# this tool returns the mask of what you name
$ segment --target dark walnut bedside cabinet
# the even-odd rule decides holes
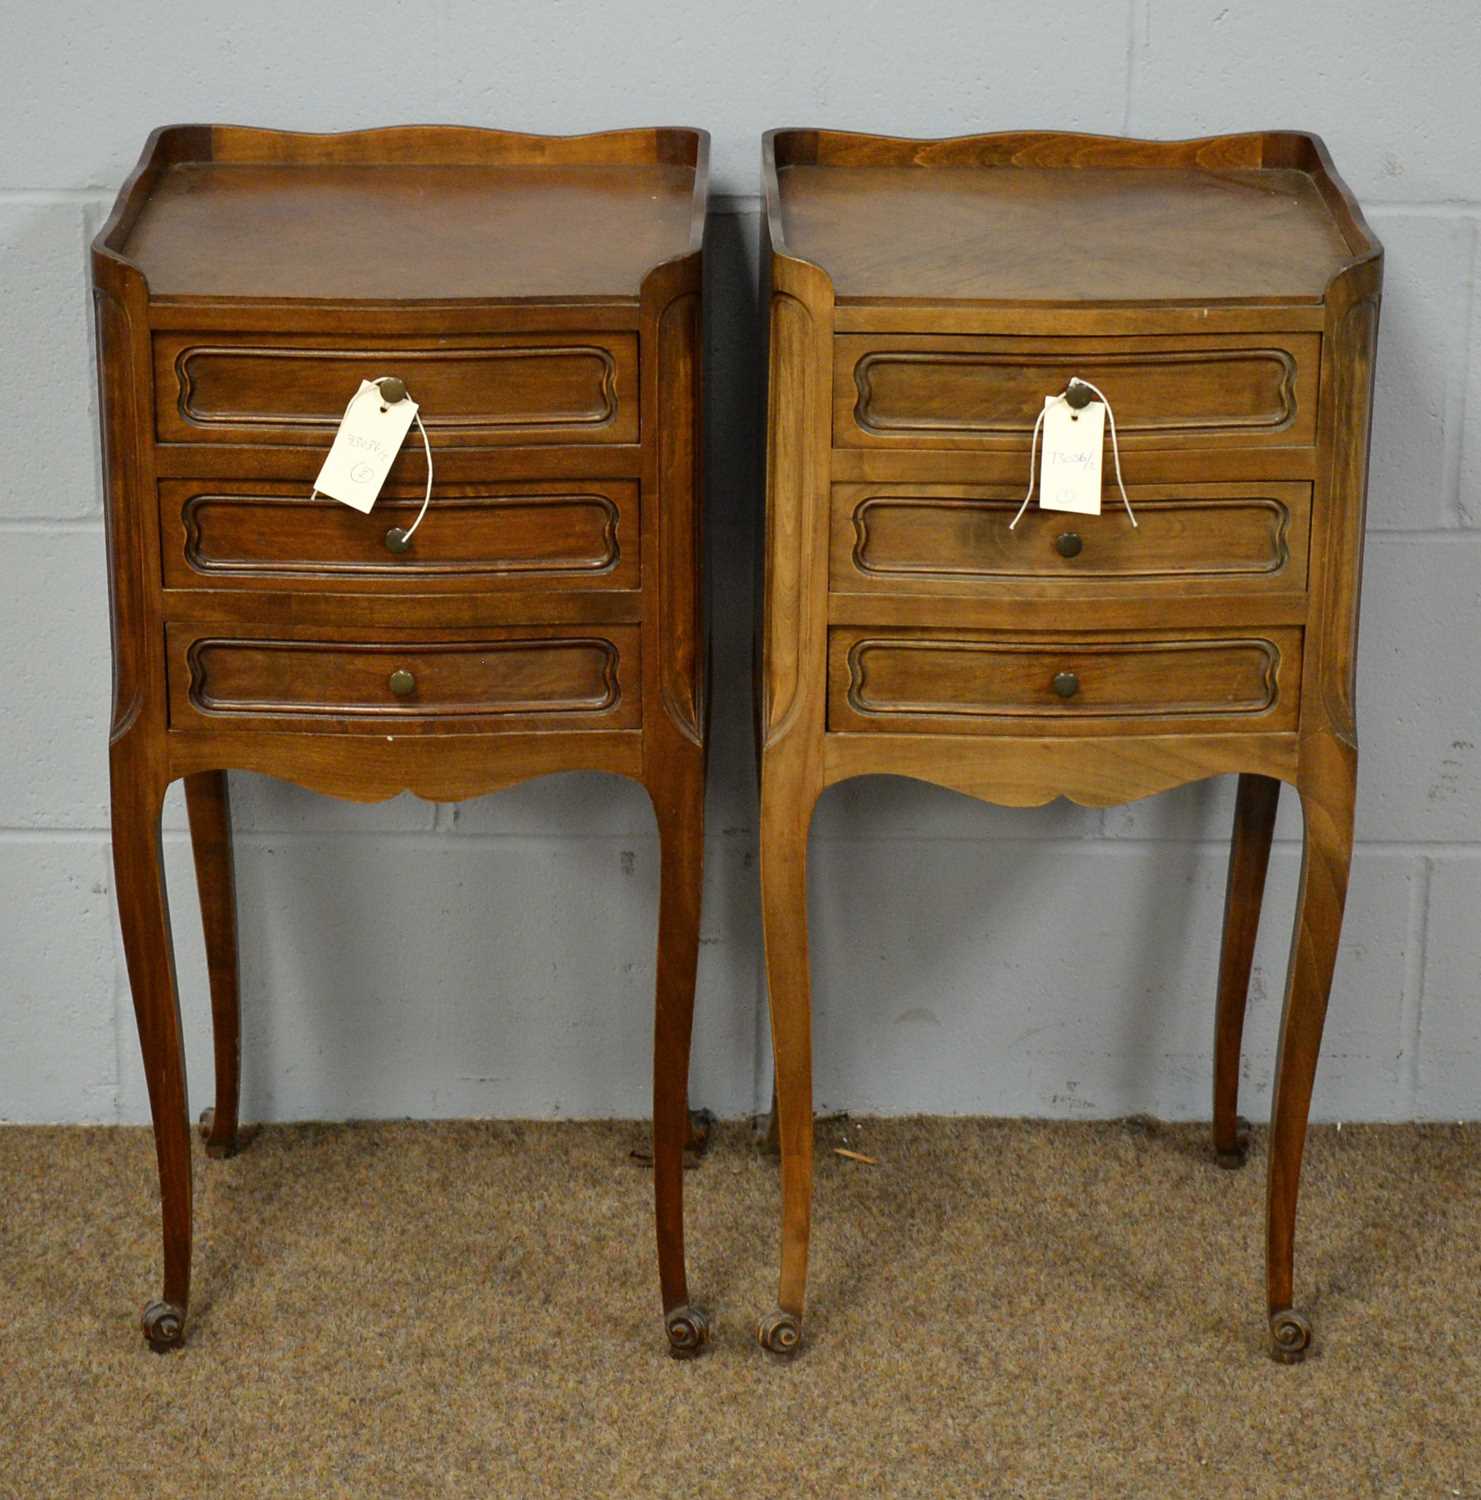
[[[688,1304],[683,1245],[682,1160],[700,898],[706,711],[706,621],[700,566],[700,305],[709,138],[699,131],[655,128],[560,139],[458,127],[411,127],[319,136],[220,126],[180,126],[155,132],[93,247],[115,662],[111,739],[112,827],[119,910],[154,1120],[163,1205],[164,1284],[142,1321],[156,1350],[181,1342],[191,1282],[191,1160],[181,1033],[161,864],[160,809],[168,783],[184,778],[206,936],[215,1044],[216,1103],[203,1122],[208,1155],[238,1148],[238,982],[227,768],[257,771],[340,797],[376,802],[407,790],[437,801],[469,798],[552,772],[599,769],[642,781],[656,809],[661,865],[654,1069],[654,1147],[659,1271],[670,1348],[692,1354],[707,1338],[705,1316]],[[413,428],[370,515],[310,493],[322,459],[361,379],[403,381],[429,433],[436,479],[425,521],[405,545],[427,481],[423,443]]]
[[[800,1343],[809,1237],[812,1111],[805,863],[811,809],[825,786],[872,772],[918,777],[1002,805],[1117,804],[1221,772],[1240,775],[1215,1023],[1213,1142],[1221,1164],[1239,1164],[1247,1143],[1235,1104],[1246,993],[1280,783],[1298,790],[1306,842],[1276,1070],[1269,1154],[1266,1291],[1273,1353],[1290,1362],[1307,1351],[1311,1326],[1293,1306],[1293,1235],[1304,1137],[1349,874],[1355,777],[1354,664],[1381,251],[1319,139],[1292,132],[1161,143],[1039,132],[925,141],[790,129],[765,138],[763,292],[769,320],[768,468],[759,706],[763,905],[782,1150],[783,1222],[779,1305],[758,1331],[765,1347],[784,1353]],[[1010,529],[1028,486],[1035,415],[1077,378],[1103,391],[1116,422],[1133,529],[1106,453],[1102,515],[1029,511]]]

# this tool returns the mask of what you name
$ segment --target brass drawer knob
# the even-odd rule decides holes
[[[1052,682],[1053,691],[1062,698],[1067,699],[1072,697],[1078,693],[1080,686],[1078,675],[1072,672],[1064,671],[1056,674]]]
[[[415,689],[416,683],[413,673],[405,669],[397,669],[391,673],[388,679],[388,685],[391,692],[399,697],[409,696]]]
[[[1055,543],[1056,550],[1061,557],[1072,558],[1078,555],[1082,551],[1083,543],[1081,536],[1075,532],[1066,532],[1057,537]]]
[[[388,551],[394,554],[404,554],[410,550],[412,543],[412,538],[404,528],[394,527],[385,532],[384,544]]]
[[[387,377],[378,382],[382,399],[388,405],[396,404],[405,399],[407,392],[406,383],[401,379],[396,377]]]
[[[1084,409],[1094,398],[1094,392],[1090,386],[1084,382],[1077,379],[1071,379],[1066,389],[1065,400],[1070,407],[1076,410]]]

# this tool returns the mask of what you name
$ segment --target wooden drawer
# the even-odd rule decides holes
[[[633,481],[551,481],[437,486],[431,506],[406,553],[392,553],[385,543],[390,528],[410,528],[422,504],[422,485],[389,485],[368,516],[328,499],[311,500],[303,484],[265,481],[178,480],[159,483],[164,584],[171,588],[357,588],[497,590],[637,589],[639,582],[639,489]]]
[[[161,332],[153,340],[157,437],[163,442],[267,443],[325,448],[362,379],[395,374],[404,379],[435,445],[634,443],[638,440],[637,340],[631,333],[448,336],[432,347],[408,339],[352,340],[326,337],[261,335],[236,339]],[[414,426],[405,441],[421,445]]]
[[[833,440],[840,446],[986,449],[1021,446],[1029,438],[1046,396],[1061,391],[1075,375],[1093,383],[1110,399],[1122,443],[1126,448],[1255,444],[1310,445],[1314,443],[1319,369],[1319,334],[1260,334],[1101,338],[844,335],[835,339]]]
[[[847,592],[949,595],[1000,594],[1006,582],[1022,597],[1051,597],[1069,582],[1111,595],[1245,591],[1303,591],[1307,584],[1311,486],[1304,483],[1211,483],[1129,486],[1138,524],[1134,530],[1118,501],[1096,517],[1029,509],[1011,532],[1009,527],[1022,502],[1022,488],[976,485],[855,483],[832,486],[830,578],[833,590]]]
[[[1295,729],[1299,695],[1301,631],[1284,627],[1238,638],[1212,631],[1183,631],[1172,637],[1127,632],[1115,637],[1015,637],[984,632],[835,630],[830,633],[828,721],[829,730],[1021,735],[1152,732],[1160,728],[1215,732],[1242,727],[1267,731]],[[1056,679],[1067,689],[1074,682],[1071,697],[1056,692]]]
[[[569,627],[398,632],[393,639],[364,640],[340,630],[270,636],[204,634],[200,625],[167,626],[170,721],[172,729],[250,728],[398,734],[422,732],[632,728],[640,725],[639,632],[637,626]],[[400,695],[390,686],[393,673],[411,673],[412,690]]]

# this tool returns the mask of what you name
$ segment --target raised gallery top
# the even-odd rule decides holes
[[[408,127],[320,136],[221,126],[182,126],[156,132],[97,244],[103,252],[139,268],[155,300],[208,298],[358,300],[621,301],[637,299],[644,276],[658,264],[697,248],[708,139],[692,130],[623,130],[584,137],[542,137],[460,127]]]
[[[825,269],[839,301],[962,300],[1079,304],[1090,302],[1319,302],[1333,276],[1379,249],[1318,139],[1290,131],[1163,143],[1041,132],[922,141],[813,130],[785,130],[768,135],[765,168],[773,247]]]

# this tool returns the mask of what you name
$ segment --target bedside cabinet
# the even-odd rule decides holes
[[[1293,1303],[1293,1236],[1305,1130],[1349,873],[1356,759],[1353,679],[1381,251],[1319,139],[1275,132],[1166,143],[1033,132],[927,142],[789,129],[765,138],[763,292],[769,323],[768,464],[759,704],[763,907],[782,1151],[783,1227],[779,1306],[759,1328],[764,1346],[785,1353],[799,1344],[807,1265],[812,1139],[805,851],[813,802],[826,786],[872,772],[916,777],[1003,805],[1118,804],[1220,772],[1240,776],[1215,1023],[1213,1146],[1224,1165],[1243,1160],[1246,1131],[1235,1110],[1245,997],[1280,783],[1296,788],[1304,815],[1305,851],[1279,1046],[1269,1148],[1266,1282],[1273,1354],[1301,1359],[1312,1331]],[[1035,422],[1047,399],[1083,380],[1102,392],[1115,423],[1132,525],[1107,451],[1101,515],[1019,510],[1029,483]]]
[[[191,1286],[191,1165],[181,1033],[161,864],[160,811],[167,785],[184,778],[208,946],[217,1101],[204,1121],[208,1155],[238,1148],[238,984],[227,769],[253,770],[340,797],[377,802],[407,789],[433,800],[469,799],[543,774],[580,769],[620,773],[646,786],[656,814],[662,857],[654,1066],[654,1148],[659,1268],[666,1327],[673,1352],[694,1353],[708,1333],[685,1288],[681,1157],[689,1132],[686,1091],[698,939],[706,721],[706,622],[700,560],[700,295],[709,138],[697,130],[643,129],[564,139],[451,127],[410,127],[320,136],[221,126],[180,126],[155,132],[93,247],[113,623],[112,828],[120,917],[155,1127],[163,1206],[164,1286],[143,1327],[156,1350],[180,1343]],[[407,543],[428,479],[422,440],[413,428],[371,514],[311,494],[319,466],[362,379],[419,403],[436,472],[426,515]]]

